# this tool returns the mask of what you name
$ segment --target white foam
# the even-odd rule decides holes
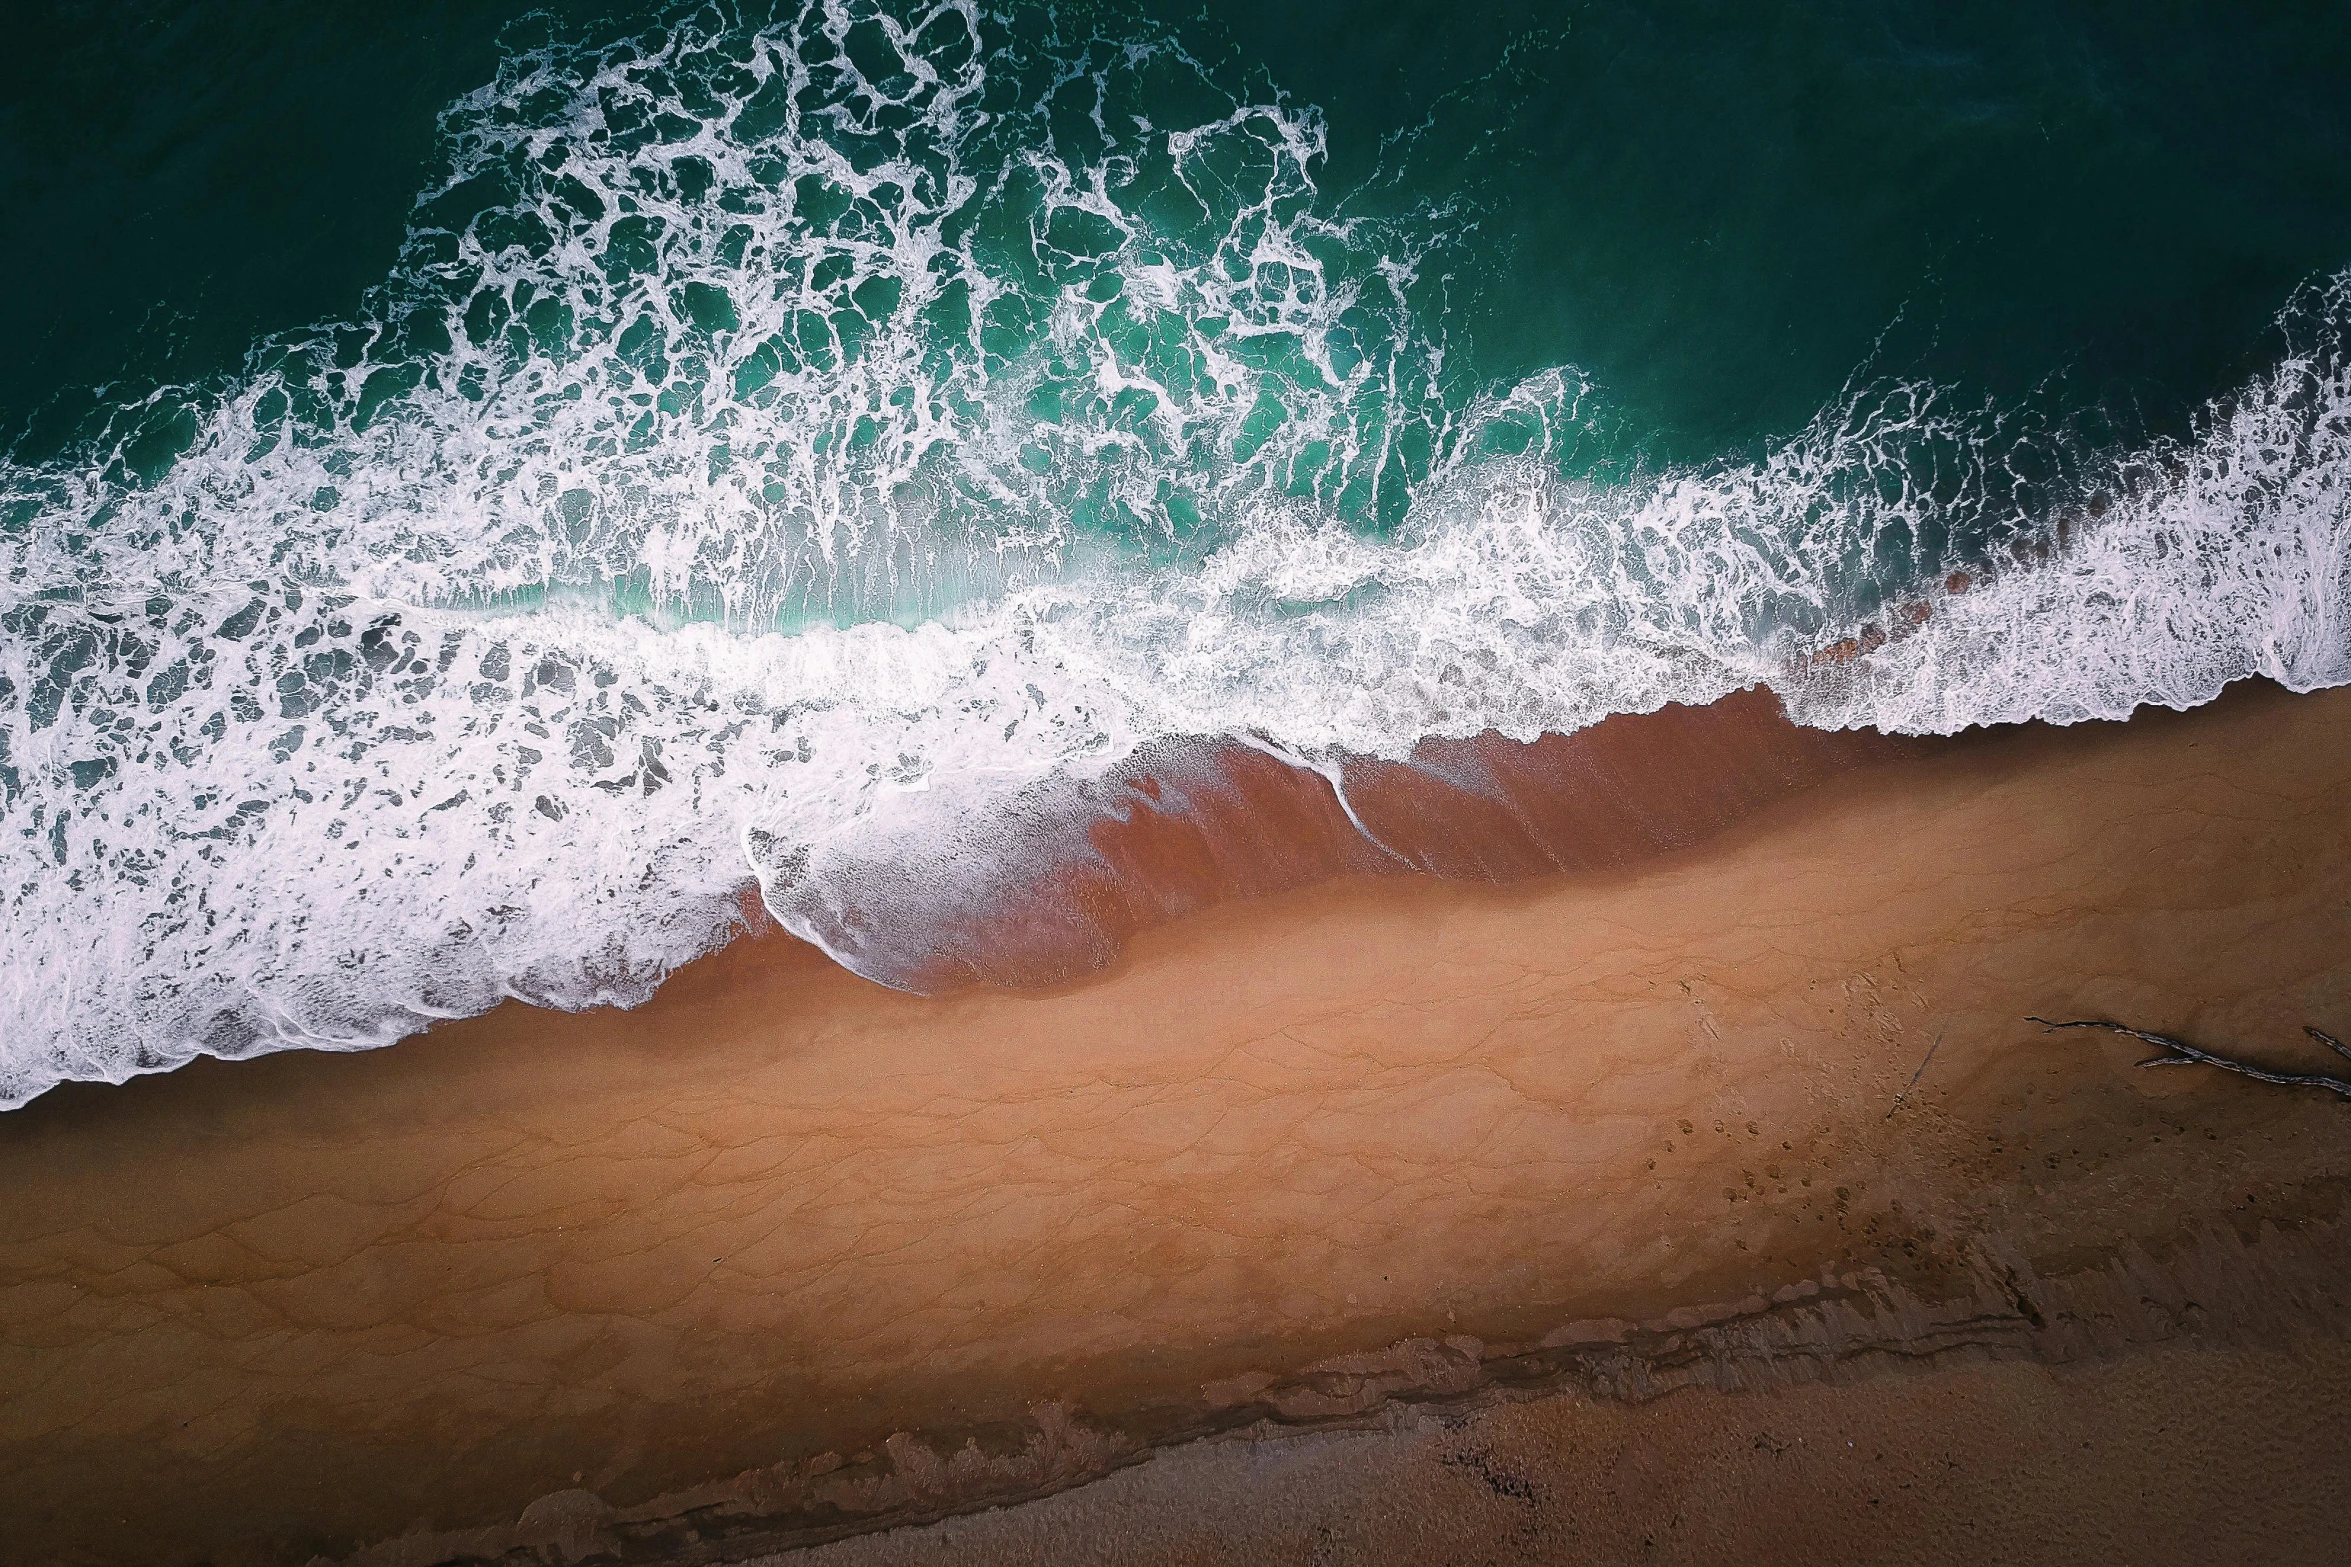
[[[2191,707],[2210,700],[2229,682],[2261,675],[2299,692],[2351,682],[2351,366],[2342,336],[2351,316],[2351,279],[2339,278],[2306,293],[2286,321],[2309,339],[2210,415],[2195,438],[2134,451],[2121,463],[2096,515],[2067,516],[2064,545],[2049,558],[1939,602],[1925,626],[1844,668],[1781,682],[1794,717],[1824,727],[1870,726],[1911,733],[1950,733],[1970,726],[2038,719],[2061,724],[2126,717],[2141,706]]]
[[[2307,688],[2346,679],[2346,299],[2339,283],[2296,304],[2301,343],[2184,441],[2101,456],[1913,385],[1862,385],[1768,457],[1593,485],[1562,476],[1590,390],[1567,368],[1505,387],[1461,387],[1421,291],[1444,229],[1342,221],[1312,185],[1323,129],[1308,109],[1236,102],[1189,126],[1129,129],[1155,70],[1206,78],[1173,48],[1072,37],[1020,44],[959,4],[902,28],[843,1],[769,34],[683,30],[638,44],[523,55],[447,117],[455,198],[422,203],[406,260],[358,327],[268,345],[234,384],[130,409],[88,465],[5,471],[0,633],[1,1105],[54,1085],[292,1046],[360,1049],[513,995],[557,1006],[630,1001],[727,932],[747,878],[805,935],[822,909],[881,906],[891,885],[987,884],[1051,800],[1161,738],[1229,733],[1310,761],[1493,729],[1521,738],[1773,681],[1803,721],[1931,732],[2035,716],[2066,721],[2199,701],[2248,673]],[[1843,665],[1805,662],[1896,594],[1933,603],[1924,627]],[[1028,336],[942,330],[927,310],[953,289],[1031,312]],[[141,430],[184,409],[195,438],[161,475],[129,475]],[[493,290],[510,316],[569,312],[564,344],[466,327]],[[874,83],[833,61],[863,22],[907,63]],[[807,313],[826,315],[830,359],[759,357]],[[1099,255],[1045,254],[1063,212],[1095,221]],[[696,327],[690,283],[726,289],[737,326]],[[2073,525],[2049,565],[1983,567],[2056,530]],[[624,265],[630,217],[661,222],[651,262]],[[879,279],[860,308],[860,353],[839,356],[841,311]],[[1957,564],[1984,579],[1954,598],[1930,586]],[[1186,189],[1203,215],[1170,229],[1163,202]],[[407,392],[374,404],[371,378],[415,372]],[[667,345],[657,390],[637,322]],[[499,246],[528,217],[545,244]]]

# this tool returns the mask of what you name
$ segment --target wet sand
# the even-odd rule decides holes
[[[1066,787],[1022,809],[975,815],[961,836],[984,849],[943,875],[933,858],[865,864],[854,892],[836,874],[819,887],[769,889],[827,949],[858,972],[905,990],[932,994],[979,982],[1034,989],[1084,978],[1114,960],[1138,933],[1228,901],[1297,889],[1343,877],[1421,875],[1497,884],[1629,866],[1704,841],[1774,802],[1815,788],[1828,779],[1932,747],[1871,732],[1823,732],[1790,724],[1773,695],[1757,687],[1700,708],[1676,705],[1522,743],[1494,734],[1423,742],[1406,761],[1355,758],[1322,773],[1243,742],[1170,742],[1146,748],[1102,779]]]
[[[0,1501],[16,1558],[100,1562],[647,1558],[705,1561],[1058,1490],[1200,1434],[1386,1420],[1396,1403],[1492,1412],[1598,1399],[1699,1431],[1714,1385],[1788,1399],[1892,1357],[1964,1369],[1991,1355],[2098,1364],[2183,1344],[2220,1352],[2344,1332],[2351,1105],[2196,1068],[2141,1072],[2131,1041],[2034,1029],[2025,1015],[2108,1016],[2306,1069],[2325,1069],[2301,1026],[2351,1033],[2351,696],[2242,688],[2202,711],[2068,731],[2027,730],[1853,759],[1747,801],[1737,823],[1504,888],[1370,873],[1205,908],[1136,935],[1108,970],[1050,991],[885,992],[780,936],[744,941],[684,971],[638,1012],[558,1016],[514,1006],[369,1056],[282,1056],[52,1094],[0,1125]],[[2340,1375],[2304,1379],[2300,1420],[2340,1399]]]

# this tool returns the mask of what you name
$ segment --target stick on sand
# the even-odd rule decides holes
[[[2320,1088],[2351,1099],[2351,1081],[2319,1074],[2304,1074],[2277,1072],[2212,1052],[2173,1037],[2133,1028],[2112,1020],[2085,1020],[2057,1022],[2030,1015],[2027,1019],[2049,1029],[2086,1028],[2101,1029],[2130,1036],[2155,1046],[2165,1053],[2138,1063],[2145,1067],[2204,1064],[2280,1086]],[[2329,1049],[2351,1060],[2351,1046],[2317,1028],[2306,1026],[2305,1033]]]

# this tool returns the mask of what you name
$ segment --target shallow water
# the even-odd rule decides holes
[[[2195,704],[2250,673],[2304,689],[2348,678],[2351,168],[2339,84],[2351,22],[2087,6],[1534,7],[1014,8],[827,0],[803,8],[427,8],[401,23],[190,5],[120,29],[53,7],[27,30],[54,66],[2,93],[11,234],[0,402],[0,878],[15,961],[0,980],[0,1103],[54,1084],[295,1045],[359,1048],[515,995],[560,1005],[631,999],[728,931],[748,879],[785,918],[892,878],[1001,878],[1007,820],[1169,738],[1238,736],[1314,766],[1492,730],[1520,739],[1769,682],[1801,722],[1917,732]]]

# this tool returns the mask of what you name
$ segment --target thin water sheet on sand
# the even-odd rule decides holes
[[[522,1552],[708,1556],[932,1515],[1082,1480],[1164,1441],[1252,1423],[1366,1419],[1391,1398],[1443,1400],[1552,1379],[1617,1397],[1711,1372],[1723,1333],[1795,1366],[1880,1350],[1986,1348],[2059,1357],[2335,1320],[2351,1133],[2338,1104],[2202,1071],[2140,1072],[2128,1040],[2038,1032],[2026,1015],[2106,1015],[2285,1060],[2307,1022],[2339,1031],[2351,901],[2351,696],[2244,688],[2210,708],[2107,726],[1990,735],[1837,773],[1688,848],[1504,887],[1367,876],[1221,905],[1140,935],[1102,976],[1039,993],[979,987],[927,998],[879,990],[781,936],[741,943],[683,973],[644,1009],[562,1016],[515,1006],[367,1056],[289,1055],[53,1094],[0,1122],[0,1505],[27,1560],[416,1562]]]

